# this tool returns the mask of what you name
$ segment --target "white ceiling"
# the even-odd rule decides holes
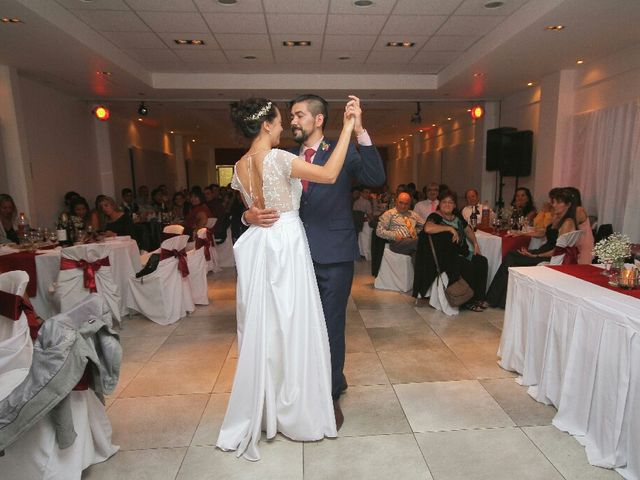
[[[0,16],[21,17],[23,24],[0,24],[0,63],[16,67],[22,74],[84,99],[108,101],[114,109],[135,119],[137,99],[147,99],[151,108],[150,122],[205,138],[201,131],[225,125],[227,100],[257,94],[284,100],[309,91],[337,100],[355,92],[367,101],[367,118],[379,137],[395,138],[413,128],[408,122],[417,100],[439,102],[422,106],[425,124],[442,122],[446,117],[464,113],[472,102],[502,98],[562,68],[576,68],[575,60],[580,57],[588,63],[640,42],[640,0],[504,0],[504,6],[493,10],[483,7],[490,0],[374,0],[374,5],[364,8],[355,7],[352,0],[240,0],[230,7],[213,0],[0,0]],[[289,48],[281,46],[284,40],[311,40],[311,47]],[[415,41],[415,47],[407,49],[386,47],[388,41]],[[202,46],[179,46],[173,41],[180,38],[205,40]],[[210,137],[210,142],[232,141],[225,131]],[[555,23],[568,26],[561,32],[547,32],[544,27]],[[242,58],[249,55],[257,57],[254,61]],[[96,74],[102,71],[112,72],[109,76]]]

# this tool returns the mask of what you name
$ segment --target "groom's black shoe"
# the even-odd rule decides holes
[[[344,416],[340,406],[338,400],[334,400],[333,402],[334,410],[336,425],[338,431],[340,430],[344,422]]]

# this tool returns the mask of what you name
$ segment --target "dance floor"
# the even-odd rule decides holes
[[[214,447],[229,395],[237,357],[235,338],[235,278],[233,268],[209,278],[209,305],[171,326],[160,326],[138,316],[126,320],[121,334],[125,359],[117,392],[107,399],[108,413],[113,426],[113,442],[122,449],[108,461],[85,470],[83,479],[279,479],[325,480],[330,479],[468,479],[621,479],[615,472],[590,466],[580,445],[573,438],[550,425],[556,409],[535,402],[513,379],[514,375],[499,368],[495,361],[504,311],[491,309],[481,313],[463,312],[457,317],[446,317],[425,304],[416,307],[409,295],[374,290],[369,262],[358,262],[348,313],[346,371],[349,387],[341,402],[346,419],[337,439],[303,444],[281,437],[260,443],[261,462],[251,463]]]

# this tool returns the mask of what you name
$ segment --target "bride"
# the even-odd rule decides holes
[[[280,218],[271,228],[251,226],[233,246],[238,275],[237,294],[238,349],[239,355],[231,396],[216,446],[226,451],[234,450],[248,460],[260,460],[258,445],[263,429],[270,440],[279,432],[293,440],[314,441],[337,436],[331,391],[331,362],[327,332],[307,239],[298,212],[302,190],[301,179],[319,183],[334,183],[342,168],[354,125],[354,98],[346,104],[342,132],[327,163],[323,166],[314,165],[291,153],[276,148],[283,130],[280,112],[272,102],[259,97],[231,104],[231,117],[238,131],[252,142],[248,151],[236,164],[231,186],[240,192],[247,206],[278,209]]]

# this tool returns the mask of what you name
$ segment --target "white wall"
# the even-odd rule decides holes
[[[99,179],[96,161],[95,138],[91,108],[88,104],[29,79],[20,76],[20,93],[31,166],[32,184],[32,199],[34,207],[32,222],[37,226],[52,227],[62,209],[64,193],[72,189],[86,197],[89,202],[99,193]]]

